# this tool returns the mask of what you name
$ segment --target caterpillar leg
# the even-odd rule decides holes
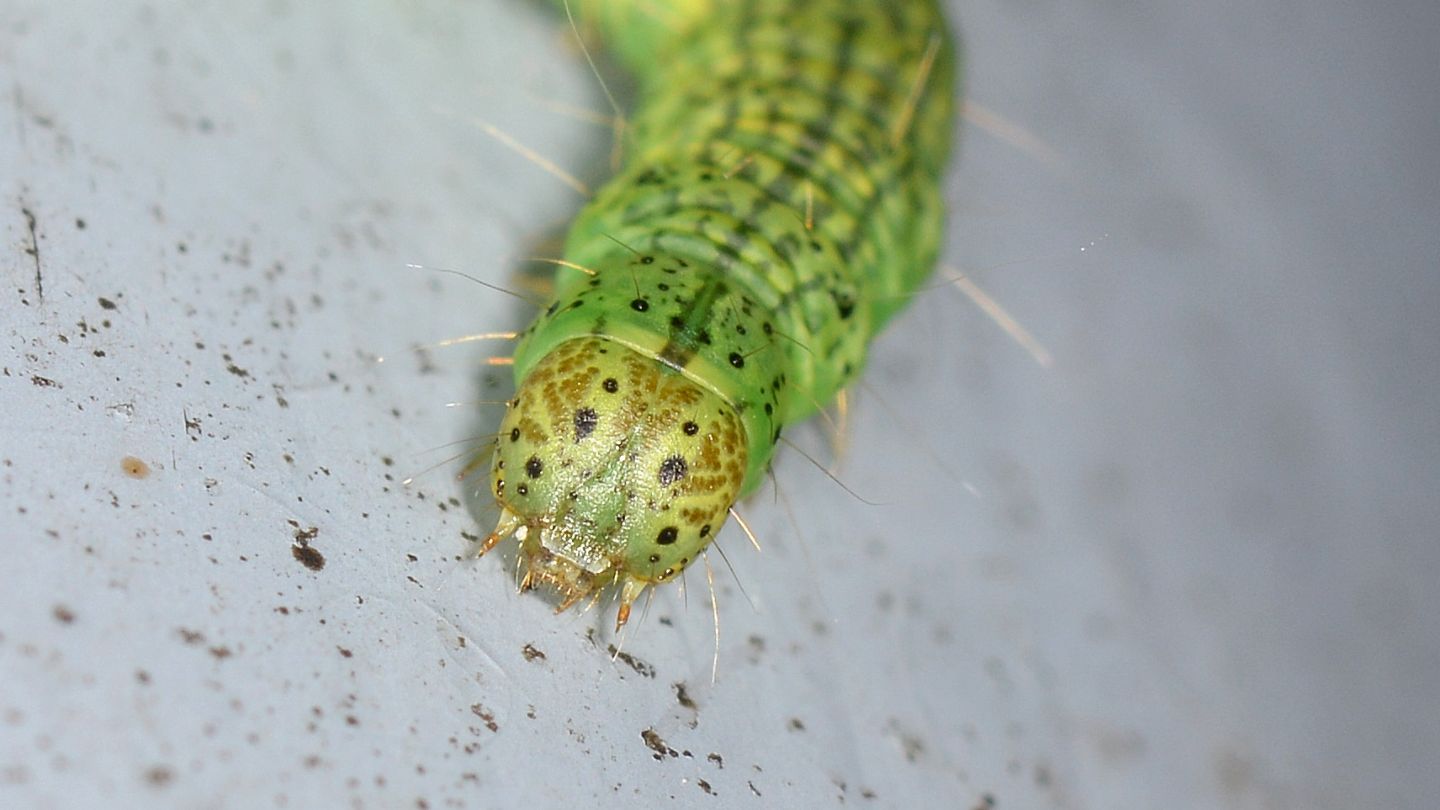
[[[630,615],[633,603],[642,594],[649,583],[632,577],[628,577],[623,580],[620,593],[620,604],[617,612],[616,625],[617,632],[626,624]]]
[[[476,556],[482,557],[501,541],[513,534],[523,542],[528,531],[521,518],[508,510],[504,509],[495,530],[488,535],[482,542]]]

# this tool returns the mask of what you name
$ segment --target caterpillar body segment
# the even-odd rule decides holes
[[[760,484],[784,426],[806,418],[858,376],[874,334],[898,311],[933,267],[944,225],[938,185],[951,144],[956,55],[942,17],[931,0],[877,3],[839,0],[752,0],[745,2],[570,0],[578,24],[596,27],[640,78],[639,103],[628,131],[625,165],[582,212],[570,231],[551,302],[522,334],[513,360],[517,387],[494,445],[489,482],[503,515],[485,550],[512,533],[520,539],[524,586],[548,585],[560,592],[562,609],[613,585],[620,586],[619,627],[644,588],[674,578],[713,541],[734,501]]]

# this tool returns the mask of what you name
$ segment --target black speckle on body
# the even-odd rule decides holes
[[[598,423],[598,414],[593,408],[585,407],[576,410],[574,418],[575,440],[578,443],[592,434]]]
[[[666,458],[661,464],[658,473],[659,483],[663,486],[668,486],[684,478],[688,472],[688,465],[683,457],[677,455]]]

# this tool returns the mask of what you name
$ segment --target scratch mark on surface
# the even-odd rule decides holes
[[[17,82],[13,87],[12,95],[15,118],[15,125],[17,140],[23,152],[27,148],[26,131],[24,116],[24,103],[23,90]]]
[[[25,252],[32,257],[34,268],[34,275],[37,299],[40,304],[44,304],[44,294],[42,265],[38,243],[37,228],[37,221],[34,214],[24,203],[22,198],[21,203],[21,211],[26,220],[30,243]]]

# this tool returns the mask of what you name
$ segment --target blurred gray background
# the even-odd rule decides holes
[[[1440,508],[1437,504],[1440,197],[1440,8],[1432,3],[954,3],[975,111],[947,188],[953,217],[945,260],[991,294],[1054,355],[1043,367],[955,289],[937,283],[880,342],[852,410],[838,475],[867,505],[790,451],[769,488],[742,507],[766,548],[757,554],[733,526],[720,539],[734,570],[713,558],[720,610],[718,678],[704,571],[660,595],[612,655],[607,611],[553,617],[543,598],[515,595],[505,560],[464,558],[481,528],[449,463],[496,415],[469,403],[497,395],[486,345],[414,353],[411,346],[522,322],[526,305],[455,277],[405,267],[456,267],[499,285],[581,205],[579,196],[484,133],[478,118],[594,183],[605,176],[609,133],[565,111],[606,107],[558,16],[522,0],[224,4],[8,0],[0,12],[0,572],[0,806],[47,807],[928,806],[968,808],[1428,808],[1440,805]],[[793,434],[818,459],[835,458],[823,424]]]

